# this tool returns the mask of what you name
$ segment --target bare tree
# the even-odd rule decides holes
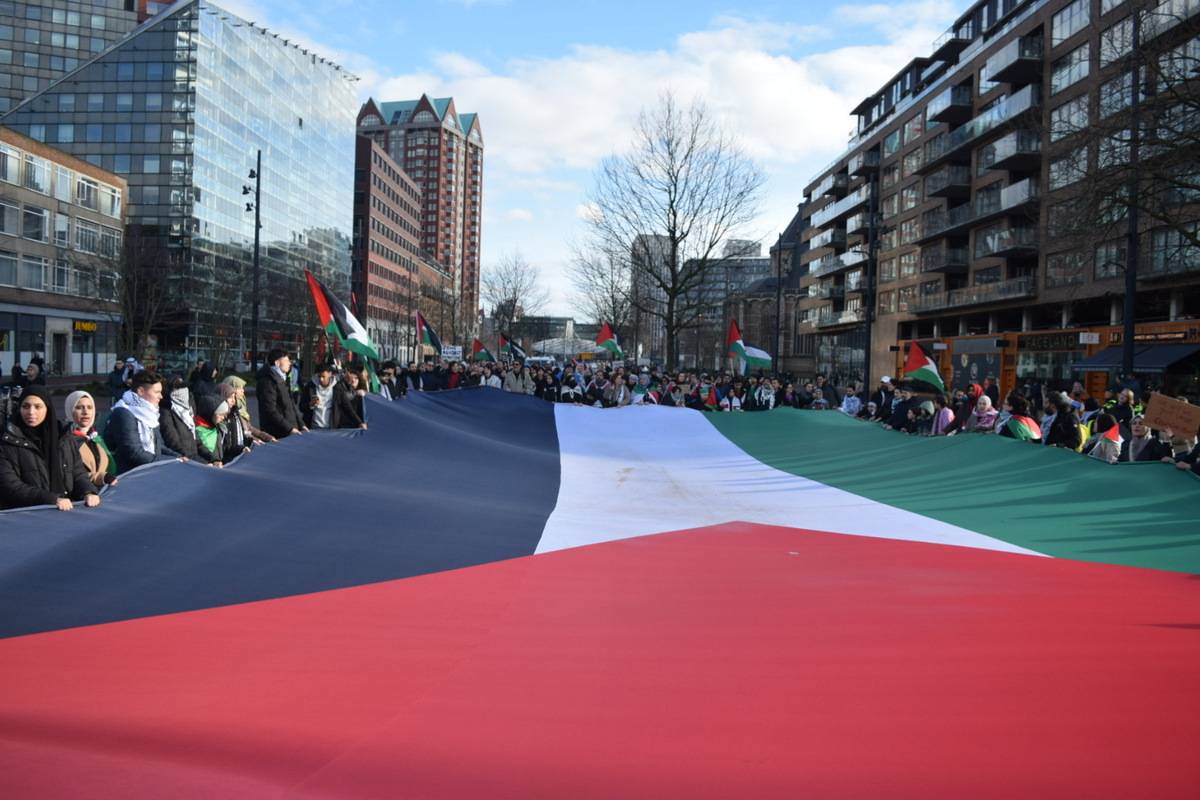
[[[500,332],[509,332],[513,324],[523,316],[537,314],[549,303],[549,296],[538,269],[525,260],[519,251],[507,255],[481,275],[481,292],[484,302],[492,307],[492,313]]]
[[[654,108],[642,111],[635,126],[633,146],[628,153],[608,157],[601,166],[590,199],[594,213],[588,219],[596,250],[627,261],[630,271],[630,302],[639,317],[646,319],[664,332],[665,359],[670,365],[678,362],[679,333],[693,324],[706,305],[700,290],[710,274],[727,258],[718,247],[755,218],[764,177],[758,168],[717,124],[701,101],[682,108],[672,93],[666,93]]]
[[[1079,269],[1094,263],[1098,275],[1123,273],[1132,254],[1125,252],[1132,214],[1139,229],[1156,228],[1171,245],[1138,265],[1152,272],[1170,272],[1183,265],[1186,251],[1200,249],[1200,211],[1200,43],[1200,17],[1193,4],[1177,0],[1133,2],[1130,15],[1116,25],[1109,23],[1101,33],[1099,63],[1114,71],[1100,89],[1097,113],[1089,116],[1085,98],[1079,114],[1071,114],[1065,106],[1049,115],[1051,184],[1071,185],[1065,201],[1049,206],[1047,222],[1051,238],[1060,247],[1075,248]]]
[[[140,360],[145,360],[152,334],[156,333],[173,307],[171,276],[179,274],[184,257],[181,250],[169,247],[161,237],[128,236],[119,251],[88,254],[75,250],[70,253],[70,265],[75,271],[79,294],[96,298],[103,301],[99,307],[119,329],[117,345],[118,354],[133,355]]]
[[[574,289],[575,306],[582,311],[585,317],[598,323],[607,321],[612,325],[619,338],[623,341],[632,316],[631,293],[631,275],[628,258],[622,254],[576,248],[568,272]]]

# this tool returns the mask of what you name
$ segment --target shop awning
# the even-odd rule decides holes
[[[1200,352],[1200,344],[1162,344],[1149,347],[1146,351],[1135,356],[1135,371],[1156,372],[1163,372],[1173,365],[1190,357]]]
[[[1200,352],[1200,344],[1170,344],[1148,345],[1135,345],[1134,372],[1163,372],[1174,364]],[[1123,347],[1113,346],[1101,351],[1071,366],[1074,372],[1112,372],[1121,370],[1123,356]]]

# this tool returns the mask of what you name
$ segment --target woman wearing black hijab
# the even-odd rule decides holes
[[[56,505],[59,510],[68,511],[72,509],[72,500],[84,500],[89,507],[98,506],[100,499],[70,437],[62,436],[50,396],[45,387],[34,385],[26,388],[15,414],[9,418],[0,434],[0,508],[17,508],[48,504]]]

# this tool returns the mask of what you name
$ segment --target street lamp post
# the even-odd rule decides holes
[[[248,177],[256,182],[252,190],[249,186],[243,185],[243,195],[254,194],[254,202],[246,204],[246,212],[253,211],[255,216],[253,262],[251,332],[251,356],[250,360],[252,372],[257,373],[258,365],[259,340],[258,334],[260,296],[260,255],[261,203],[261,148],[257,152],[255,168],[250,171]]]
[[[1129,163],[1131,169],[1127,213],[1127,244],[1123,311],[1122,371],[1126,379],[1132,378],[1134,370],[1134,350],[1136,334],[1136,300],[1138,263],[1140,258],[1139,222],[1137,194],[1140,190],[1140,102],[1143,86],[1140,70],[1135,67],[1133,74],[1133,89],[1131,101],[1131,113]],[[1132,52],[1137,53],[1140,46],[1141,24],[1141,14],[1135,11],[1132,21]]]
[[[780,375],[780,366],[782,355],[781,326],[782,304],[782,263],[783,259],[782,242],[782,232],[777,239],[776,251],[777,269],[777,278],[775,320],[775,343],[773,359],[773,371],[776,375]]]

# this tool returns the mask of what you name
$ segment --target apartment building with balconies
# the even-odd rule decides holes
[[[27,365],[35,355],[42,355],[51,373],[67,375],[101,374],[108,371],[117,355],[117,333],[122,320],[119,300],[119,277],[124,233],[127,187],[123,178],[0,125],[0,368],[6,376],[14,364]]]
[[[953,362],[990,348],[995,376],[1008,388],[1033,371],[1050,380],[1071,380],[1075,364],[1120,341],[1127,236],[1113,237],[1125,222],[1085,238],[1064,236],[1060,222],[1078,208],[1090,174],[1129,161],[1129,141],[1117,142],[1115,158],[1088,133],[1101,121],[1132,112],[1134,91],[1153,92],[1149,79],[1132,78],[1147,47],[1192,67],[1172,89],[1192,103],[1200,80],[1200,3],[1195,0],[984,0],[970,7],[934,45],[930,56],[915,58],[887,84],[852,110],[858,122],[850,147],[807,185],[795,220],[806,220],[797,281],[804,297],[797,305],[796,330],[816,336],[816,369],[842,379],[896,374],[907,340],[937,343],[948,376]],[[1143,213],[1134,234],[1139,245],[1136,316],[1138,339],[1200,345],[1200,249],[1191,235]],[[1029,342],[1055,342],[1056,350],[1020,349],[1027,333]],[[1199,189],[1178,201],[1190,209],[1200,204]],[[1143,160],[1176,145],[1157,141],[1158,151],[1139,150]],[[1035,337],[1051,330],[1080,336]],[[1134,48],[1136,19],[1141,47]]]

